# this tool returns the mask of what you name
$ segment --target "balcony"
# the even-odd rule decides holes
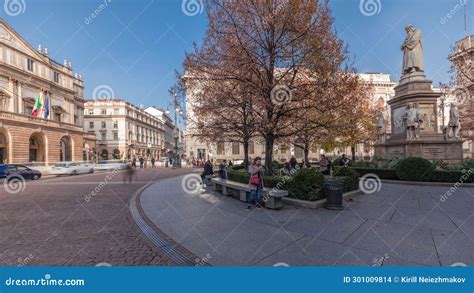
[[[21,122],[40,126],[44,126],[63,129],[73,131],[83,131],[83,127],[68,123],[52,120],[40,118],[35,118],[31,116],[27,115],[9,112],[4,111],[0,110],[0,120],[9,120],[22,123]]]

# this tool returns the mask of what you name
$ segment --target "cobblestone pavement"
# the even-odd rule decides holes
[[[0,185],[0,266],[27,266],[50,265],[57,266],[132,265],[175,265],[141,233],[130,217],[128,202],[132,195],[149,182],[190,173],[192,169],[157,168],[156,169],[137,170],[137,176],[132,183],[122,183],[123,173],[110,174],[103,173],[42,179],[38,181],[26,181],[25,189],[18,193],[8,193],[4,185]]]

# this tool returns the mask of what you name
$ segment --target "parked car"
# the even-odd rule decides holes
[[[94,169],[92,165],[88,164],[83,164],[75,162],[62,162],[55,164],[51,169],[51,174],[56,175],[75,175],[80,174],[93,173]]]
[[[104,161],[99,161],[97,165],[94,168],[94,170],[123,170],[128,168],[128,164],[127,161],[123,160],[102,160]]]
[[[19,179],[23,178],[29,180],[36,180],[40,179],[42,174],[39,171],[31,169],[25,166],[16,164],[4,164],[0,165],[0,178],[2,181],[6,179],[7,180]]]

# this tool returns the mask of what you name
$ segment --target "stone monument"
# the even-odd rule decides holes
[[[387,139],[378,141],[375,147],[375,159],[388,160],[395,158],[401,159],[412,156],[422,157],[429,160],[441,160],[453,164],[460,162],[463,158],[462,149],[462,141],[459,136],[460,125],[459,120],[459,113],[454,105],[451,106],[449,124],[446,128],[447,136],[440,132],[437,116],[437,101],[442,93],[435,93],[432,89],[432,81],[427,79],[424,72],[423,49],[422,32],[409,24],[406,28],[407,36],[401,47],[403,54],[402,76],[399,83],[395,88],[395,96],[388,101],[391,111],[391,125],[392,132]],[[381,127],[378,120],[377,128]]]

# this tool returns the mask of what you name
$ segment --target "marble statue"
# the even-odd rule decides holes
[[[403,67],[402,74],[405,75],[417,72],[424,72],[423,57],[422,32],[418,29],[415,29],[411,24],[406,27],[407,36],[401,48],[404,53],[403,60]]]
[[[451,103],[450,111],[449,114],[448,133],[448,137],[451,138],[460,138],[459,134],[461,126],[460,119],[459,111],[454,103]]]
[[[408,140],[419,139],[420,135],[420,131],[422,122],[421,116],[418,110],[414,104],[413,103],[409,103],[406,108],[406,111],[404,116],[403,117],[404,123],[406,127],[406,139]]]
[[[380,143],[384,143],[384,136],[386,131],[385,122],[384,116],[382,111],[378,111],[380,112],[377,112],[377,122],[376,124],[377,128],[377,132],[378,140]]]

